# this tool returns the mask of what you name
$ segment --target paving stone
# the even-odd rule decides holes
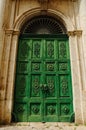
[[[29,126],[17,126],[17,129],[20,130],[31,130],[33,129]]]
[[[59,130],[59,127],[51,126],[50,126],[49,130]]]
[[[44,128],[44,124],[42,123],[30,123],[30,127],[35,128],[37,129],[35,130],[40,130],[40,129]]]
[[[0,128],[0,130],[4,130],[4,128]]]
[[[78,130],[86,130],[86,126],[79,126],[75,129]]]
[[[19,130],[17,126],[13,126],[9,127],[11,126],[7,127],[6,126],[5,130]]]
[[[65,130],[76,130],[76,127],[74,126],[65,126],[65,127],[61,129]]]
[[[4,126],[0,127],[0,130],[86,130],[86,126],[81,125],[77,126],[74,124],[69,124],[65,123],[67,124],[63,123],[25,123],[27,124],[23,123],[25,124],[20,123],[19,125],[19,123],[14,125],[8,126]]]

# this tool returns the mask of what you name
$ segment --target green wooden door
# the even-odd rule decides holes
[[[64,35],[60,36],[53,36],[51,37],[47,36],[27,38],[24,37],[20,38],[19,43],[18,49],[17,64],[16,74],[15,87],[14,104],[14,108],[13,112],[15,116],[15,120],[21,122],[23,121],[26,122],[30,121],[35,122],[40,122],[38,121],[45,122],[56,122],[54,121],[63,122],[69,122],[72,114],[73,112],[72,93],[71,74],[70,61],[69,50],[68,37]]]

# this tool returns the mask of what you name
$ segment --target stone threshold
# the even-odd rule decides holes
[[[27,122],[29,123],[25,122],[23,123],[12,123],[8,125],[4,125],[0,126],[0,130],[86,130],[86,125],[82,125],[73,123],[65,123],[51,122],[42,123],[40,122]]]

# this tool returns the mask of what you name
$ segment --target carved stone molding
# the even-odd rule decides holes
[[[75,36],[75,35],[79,36],[82,35],[82,30],[75,30],[73,31],[68,31],[68,35],[71,36]]]
[[[13,32],[13,30],[5,30],[5,34],[12,34]]]
[[[76,2],[78,0],[71,0],[72,2]]]
[[[17,30],[15,30],[7,29],[6,31],[5,29],[5,34],[11,35],[9,34],[18,35],[21,33]]]
[[[20,31],[16,30],[14,30],[13,33],[13,35],[19,35],[20,33]]]
[[[38,1],[41,5],[41,11],[47,11],[48,7],[48,4],[49,0],[38,0]]]

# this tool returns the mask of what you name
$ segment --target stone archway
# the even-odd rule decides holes
[[[63,122],[67,122],[74,121],[74,119],[72,119],[74,114],[73,109],[72,93],[71,72],[70,61],[69,46],[67,32],[66,28],[65,27],[61,21],[50,16],[46,15],[42,15],[34,17],[33,18],[26,22],[24,26],[22,27],[19,39],[18,51],[17,56],[15,84],[14,104],[13,115],[13,119],[16,121],[20,122],[25,121],[23,122],[33,121],[40,122],[38,121],[45,122],[56,122],[54,121]],[[44,99],[45,96],[45,101]],[[36,100],[38,99],[39,101]]]
[[[67,34],[67,31],[63,23],[58,19],[48,15],[38,15],[40,16],[36,16],[32,18],[25,23],[21,29],[20,35],[23,34]]]
[[[20,16],[17,19],[14,26],[14,30],[8,30],[6,31],[7,35],[8,39],[9,38],[8,34],[12,35],[12,45],[9,47],[11,47],[10,51],[11,50],[9,59],[10,59],[8,74],[6,75],[9,75],[8,80],[7,88],[7,92],[8,94],[10,89],[10,98],[7,94],[7,100],[9,97],[10,102],[7,101],[6,111],[5,111],[6,113],[10,107],[10,109],[8,115],[6,115],[6,120],[7,118],[9,123],[11,120],[11,116],[13,101],[14,86],[15,74],[16,58],[18,42],[19,32],[23,25],[28,19],[29,17],[29,19],[40,14],[40,9],[36,8],[37,9],[33,9],[24,13]],[[73,62],[74,60],[73,61],[74,56],[76,58],[77,56],[77,47],[75,46],[76,42],[76,38],[75,35],[79,34],[80,32],[79,33],[75,31],[73,31],[74,29],[74,27],[72,23],[71,22],[70,18],[65,16],[60,12],[54,10],[48,9],[47,13],[52,16],[56,18],[62,19],[60,20],[63,21],[64,24],[67,29],[67,32],[68,30],[70,35],[69,40],[70,52],[71,60],[72,76],[72,80],[73,88],[74,98],[73,103],[74,101],[74,106],[76,117],[76,122],[82,122],[82,112],[81,112],[82,110],[80,96],[81,95],[80,90],[80,86],[79,88],[77,87],[80,85],[76,84],[76,81],[78,84],[79,79],[78,76],[76,80],[74,73],[75,70],[73,69],[74,67],[75,62]],[[77,62],[77,66],[76,70],[80,76],[80,69],[78,64]],[[77,90],[79,95],[76,100],[75,96],[76,94],[76,93],[76,88]],[[73,48],[75,48],[76,50],[75,52],[73,52]],[[78,105],[77,99],[79,100],[79,104]],[[80,115],[80,119],[79,120],[78,115]],[[77,107],[77,105],[79,109],[80,108],[78,111]],[[11,44],[11,40],[10,43],[8,44]],[[9,108],[8,107],[9,105]]]

